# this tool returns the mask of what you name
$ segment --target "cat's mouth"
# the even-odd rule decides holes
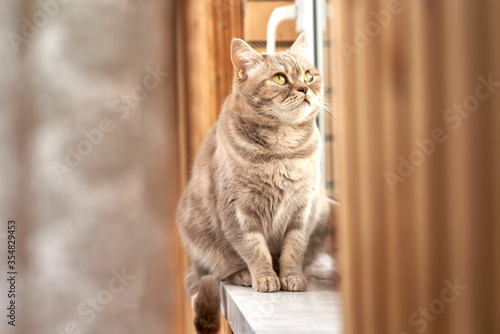
[[[304,99],[301,104],[302,105],[306,104],[307,103],[309,105],[311,105],[311,103],[306,94],[304,97]]]

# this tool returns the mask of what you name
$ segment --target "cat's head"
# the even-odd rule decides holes
[[[241,39],[233,39],[231,45],[231,58],[236,76],[233,91],[243,97],[256,114],[282,123],[297,124],[312,119],[317,115],[321,99],[322,87],[322,81],[318,71],[306,58],[306,35],[302,33],[288,51],[269,54],[259,54]]]

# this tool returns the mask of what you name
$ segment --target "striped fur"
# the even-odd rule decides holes
[[[201,301],[200,282],[208,276],[252,287],[257,291],[268,292],[279,290],[302,291],[306,289],[306,281],[303,272],[304,267],[314,259],[329,231],[329,204],[320,183],[319,164],[320,154],[319,133],[315,123],[322,86],[318,71],[305,59],[302,51],[305,40],[302,34],[289,51],[272,54],[258,54],[241,40],[234,39],[231,46],[235,75],[232,92],[224,103],[219,119],[209,132],[200,149],[193,168],[192,177],[179,203],[177,220],[183,241],[192,261],[192,267],[187,276],[187,289],[193,300],[196,324],[213,323],[199,318],[207,317],[207,304],[213,309],[213,303]],[[288,83],[282,87],[271,79],[277,73],[283,73],[288,79]],[[315,76],[312,82],[307,83],[302,79],[306,70]],[[199,333],[215,332],[213,327],[209,329],[197,328]]]

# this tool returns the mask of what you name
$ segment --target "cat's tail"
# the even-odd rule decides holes
[[[198,334],[214,334],[218,332],[220,327],[220,318],[219,314],[220,304],[220,291],[218,279],[211,275],[205,275],[200,280],[197,291],[192,297],[192,306],[194,313],[194,322],[195,328]]]

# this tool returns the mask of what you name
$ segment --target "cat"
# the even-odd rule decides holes
[[[315,122],[322,100],[322,79],[317,69],[306,59],[305,34],[301,34],[287,51],[261,55],[240,39],[233,39],[231,45],[231,58],[235,74],[232,89],[223,106],[218,120],[210,130],[200,148],[195,160],[191,178],[179,202],[177,213],[177,222],[183,242],[192,262],[186,277],[186,285],[195,315],[194,323],[198,333],[216,333],[219,328],[219,280],[250,287],[259,292],[273,292],[279,290],[304,291],[307,284],[303,269],[313,261],[331,230],[330,217],[330,204],[322,186],[319,166],[321,154],[318,129]]]

